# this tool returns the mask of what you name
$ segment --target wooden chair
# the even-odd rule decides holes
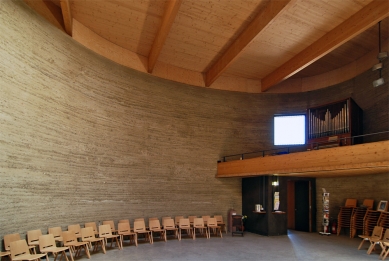
[[[151,233],[152,242],[153,240],[154,242],[154,238],[153,233],[159,233],[161,241],[162,240],[167,241],[166,234],[166,230],[162,228],[161,229],[160,223],[158,219],[151,219],[153,220],[149,220],[149,229]]]
[[[206,238],[209,238],[208,230],[206,226],[204,224],[203,218],[194,218],[193,227],[193,239],[197,238],[196,237],[196,231],[197,231],[201,234],[199,235],[204,235],[204,231],[205,233]]]
[[[134,242],[136,246],[138,246],[137,239],[137,235],[136,233],[131,231],[130,224],[129,222],[119,222],[118,225],[118,233],[120,237],[121,248],[123,248],[123,244],[124,238],[125,236],[129,236],[130,240],[130,242],[132,241]]]
[[[362,238],[362,241],[359,246],[358,249],[359,250],[362,246],[365,241],[370,241],[371,239],[376,240],[380,240],[382,236],[383,231],[383,227],[379,226],[375,226],[374,228],[371,236],[363,235],[358,235],[358,237]],[[368,253],[371,252],[372,248],[370,251],[371,245],[368,250]],[[373,246],[374,248],[374,245]]]
[[[139,235],[144,235],[146,241],[148,240],[150,244],[154,243],[152,241],[151,232],[147,230],[146,229],[144,220],[137,220],[135,221],[134,222],[134,231],[137,235],[137,240],[139,239]]]
[[[179,239],[178,234],[178,229],[175,225],[175,223],[173,219],[171,218],[167,218],[163,219],[163,227],[165,230],[167,235],[169,231],[170,232],[173,232],[175,237],[175,238]]]
[[[21,240],[20,234],[19,233],[15,233],[13,234],[8,234],[4,236],[4,249],[7,251],[3,252],[2,251],[3,255],[1,256],[6,256],[8,255],[10,258],[10,243],[14,241]],[[33,246],[29,246],[30,252],[30,254],[36,254],[35,248],[37,247],[34,244]],[[7,252],[8,254],[6,254]]]
[[[60,227],[52,227],[48,229],[48,234],[52,234],[53,235],[56,242],[58,242],[62,243],[63,242],[62,233],[62,228]]]
[[[108,224],[104,224],[106,225],[100,225],[99,228],[99,236],[100,238],[104,238],[105,240],[106,246],[108,242],[108,239],[111,239],[111,243],[110,248],[112,248],[113,243],[115,239],[116,245],[119,248],[117,249],[121,249],[121,244],[119,244],[119,235],[113,235],[112,232],[112,227]]]
[[[162,224],[163,224],[165,219],[171,219],[171,217],[169,216],[164,216],[166,217],[162,217]]]
[[[46,261],[50,261],[49,260],[47,253],[37,254],[30,254],[29,252],[29,248],[26,241],[24,240],[18,240],[10,243],[11,260],[14,261],[22,261],[26,260],[30,261],[39,259],[43,257],[45,257]],[[39,243],[39,239],[38,237],[38,241]]]
[[[27,241],[29,246],[34,247],[33,250],[34,253],[36,253],[35,247],[39,246],[39,238],[42,234],[41,230],[39,229],[37,230],[33,230],[27,231]]]
[[[97,251],[99,246],[101,246],[101,250],[102,248],[104,255],[106,252],[105,247],[104,238],[96,238],[95,236],[95,232],[94,232],[92,227],[84,227],[86,228],[81,228],[82,241],[90,243],[93,247],[93,252],[95,252]]]
[[[72,251],[73,254],[74,252],[74,257],[77,258],[81,256],[81,251],[83,248],[88,258],[90,259],[89,244],[89,242],[79,242],[77,238],[79,238],[78,237],[73,230],[68,230],[70,231],[63,231],[63,234],[62,232],[64,246],[69,247]],[[80,237],[81,235],[81,228],[80,230]]]
[[[194,239],[192,234],[192,230],[190,226],[190,222],[188,218],[183,218],[179,220],[179,240],[181,240],[183,231],[185,231],[188,235],[190,237],[193,239]]]
[[[175,216],[174,221],[177,228],[179,227],[180,218],[181,219],[183,219],[185,217],[183,216]]]
[[[99,233],[97,229],[97,226],[95,222],[88,222],[84,224],[85,228],[87,227],[91,227],[93,231],[94,234],[96,235],[100,234]]]
[[[70,254],[71,260],[73,261],[73,256],[70,248],[68,247],[57,247],[56,245],[56,241],[53,234],[46,234],[48,235],[43,235],[39,237],[39,248],[41,253],[52,253],[54,257],[54,261],[56,261],[56,259],[61,252],[61,256],[60,259],[61,261],[64,256],[66,260],[69,261],[65,251],[68,250]]]
[[[370,246],[367,251],[367,254],[371,254],[372,251],[375,250],[375,245],[379,245],[380,241],[384,238],[382,238],[383,234],[383,230],[382,228],[381,235],[379,236],[373,237],[373,236],[369,238]]]
[[[204,215],[206,216],[202,216],[203,220],[205,225],[207,226],[208,219],[211,217],[208,215]]]
[[[115,229],[115,224],[113,220],[109,220],[107,221],[103,221],[103,225],[108,225],[106,224],[110,225],[111,230],[112,234],[116,234],[117,232],[116,227]]]
[[[73,231],[75,235],[77,238],[81,238],[81,228],[80,224],[75,224],[73,225],[68,225],[68,231]]]
[[[209,218],[207,223],[209,238],[211,235],[211,230],[215,236],[216,235],[217,235],[219,231],[220,234],[221,239],[222,237],[222,235],[221,226],[218,225],[216,219],[217,218]]]
[[[214,218],[216,218],[217,224],[222,227],[220,228],[225,231],[226,235],[227,234],[227,230],[226,227],[227,229],[226,225],[223,220],[223,216],[221,215],[215,215]]]
[[[188,216],[189,222],[190,220],[190,225],[193,227],[195,217],[196,218],[198,217],[196,216]]]
[[[379,241],[380,247],[381,245],[382,250],[380,254],[380,259],[381,257],[383,261],[386,258],[389,253],[389,230],[388,227],[385,231],[383,238]]]
[[[11,256],[11,253],[8,251],[4,251],[6,252],[0,252],[0,260],[3,260],[3,257],[8,257],[10,260]]]

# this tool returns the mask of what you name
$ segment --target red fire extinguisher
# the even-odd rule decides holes
[[[334,220],[332,222],[331,228],[331,232],[332,234],[336,234],[337,232],[337,222],[338,221]]]

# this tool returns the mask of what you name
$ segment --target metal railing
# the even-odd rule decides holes
[[[381,141],[385,140],[389,140],[389,131],[380,132],[349,137],[340,138],[334,141],[330,141],[316,142],[311,143],[302,145],[296,145],[287,147],[271,149],[230,155],[222,157],[222,162],[225,162],[229,160],[242,160],[250,158],[270,156],[287,154],[297,152],[301,152],[309,150],[315,150],[332,147],[328,144],[338,144],[338,146],[359,144],[366,143]]]

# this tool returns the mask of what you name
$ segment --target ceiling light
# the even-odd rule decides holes
[[[379,79],[373,81],[373,86],[376,87],[383,85],[385,82],[383,78],[382,77],[382,72],[383,64],[381,61],[388,57],[388,53],[386,52],[381,52],[381,40],[380,25],[381,21],[379,21],[378,26],[378,46],[379,52],[377,56],[377,58],[379,61],[379,63],[374,65],[372,68],[372,71],[374,71],[378,70],[379,72]]]
[[[373,81],[373,86],[376,87],[380,86],[384,84],[384,79],[383,78],[379,78],[379,79]]]
[[[372,68],[372,71],[379,70],[377,69],[382,69],[383,65],[382,63],[377,63],[379,64],[375,64]]]
[[[381,61],[385,59],[386,57],[387,59],[388,53],[386,52],[380,52],[377,57],[377,59],[379,59]]]

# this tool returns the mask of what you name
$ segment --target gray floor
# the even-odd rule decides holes
[[[125,245],[122,250],[114,249],[108,249],[106,255],[101,252],[91,254],[91,260],[97,261],[110,260],[120,261],[129,260],[133,261],[158,260],[236,260],[244,261],[253,260],[321,260],[325,261],[346,260],[378,260],[379,251],[374,252],[370,255],[365,254],[369,243],[366,242],[362,250],[356,250],[361,240],[357,238],[351,239],[345,235],[340,235],[322,236],[317,233],[309,233],[293,231],[289,231],[287,236],[266,237],[246,232],[244,237],[234,236],[223,234],[223,238],[197,238],[194,240],[188,238],[184,238],[180,241],[174,239],[170,239],[166,242],[155,240],[153,245],[146,243],[140,243],[138,247]],[[80,260],[88,260],[84,255]],[[378,245],[377,250],[381,249]]]

